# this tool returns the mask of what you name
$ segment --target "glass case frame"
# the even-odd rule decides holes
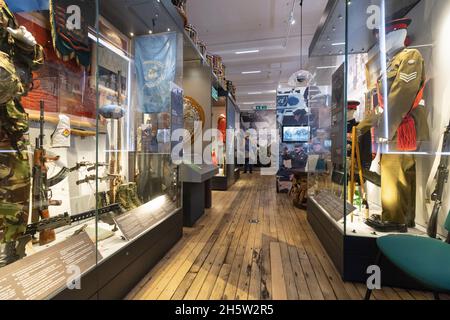
[[[340,115],[335,125],[335,114],[331,111],[330,127],[333,132],[338,124],[337,136],[332,141],[332,170],[325,175],[325,181],[320,181],[315,174],[309,173],[309,190],[308,219],[346,281],[366,281],[366,267],[374,263],[376,254],[376,239],[385,235],[402,234],[443,239],[448,236],[443,225],[449,209],[445,196],[449,189],[438,181],[444,170],[436,170],[440,163],[444,169],[448,147],[442,140],[447,133],[448,120],[439,103],[448,91],[438,84],[444,81],[448,64],[442,58],[446,48],[444,37],[449,7],[444,1],[398,1],[384,0],[348,1],[330,0],[309,51],[310,71],[316,70],[316,77],[323,77],[330,85],[338,91],[343,98],[337,105]],[[412,281],[395,272],[395,268],[389,265],[383,275],[385,284],[410,286]],[[333,192],[327,195],[323,194],[321,185]],[[336,63],[326,63],[326,59],[335,59]],[[335,167],[337,162],[341,162],[340,168]],[[332,97],[331,108],[336,101]]]
[[[172,132],[183,127],[183,21],[170,0],[140,2],[127,5],[141,8],[143,13],[157,17],[150,30],[136,19],[115,16],[119,12],[124,12],[124,3],[96,0],[76,3],[80,11],[80,29],[67,30],[60,24],[74,16],[59,14],[67,9],[64,3],[56,1],[31,8],[14,7],[17,25],[9,24],[14,28],[24,24],[45,52],[45,62],[40,54],[41,47],[19,43],[28,58],[34,51],[33,65],[29,65],[20,81],[30,86],[29,90],[14,100],[15,106],[8,107],[11,112],[15,110],[25,129],[23,155],[34,160],[33,165],[21,167],[25,188],[30,187],[30,197],[23,200],[24,216],[19,225],[15,220],[2,221],[2,261],[8,261],[0,270],[0,295],[5,298],[40,299],[122,299],[142,277],[182,236],[183,216],[178,167],[171,163]],[[160,59],[154,70],[146,69],[147,88],[157,88],[157,92],[150,90],[149,94],[164,99],[157,107],[144,108],[138,75],[141,70],[136,52],[138,40],[151,47],[169,38],[161,47],[172,50],[156,58],[150,49],[144,61]],[[18,202],[2,197],[2,218],[14,211]],[[20,184],[14,176],[7,175],[0,188],[7,190],[11,184],[14,192]],[[171,64],[171,76],[164,74],[152,79],[150,70],[166,72]],[[26,285],[20,278],[21,270],[28,269]],[[45,283],[32,279],[43,276],[47,279]],[[13,16],[5,7],[1,14]],[[16,259],[19,248],[24,255]],[[11,222],[21,227],[13,230]],[[156,79],[154,87],[148,82]],[[10,150],[4,144],[2,150]],[[12,218],[20,217],[13,212]]]

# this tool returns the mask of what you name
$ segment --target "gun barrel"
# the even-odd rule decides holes
[[[42,147],[44,143],[44,131],[45,119],[44,115],[45,109],[45,105],[43,100],[40,100],[40,135],[39,137],[40,147]]]
[[[49,206],[60,206],[62,205],[62,201],[60,200],[50,200],[49,202]]]

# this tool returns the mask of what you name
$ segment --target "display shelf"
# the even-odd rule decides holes
[[[150,229],[132,241],[127,242],[126,247],[121,244],[125,241],[115,238],[110,240],[117,251],[105,250],[108,255],[108,259],[103,258],[95,267],[81,276],[82,290],[74,290],[64,289],[49,298],[56,300],[71,300],[104,299],[110,300],[119,299],[123,299],[132,289],[164,255],[182,236],[182,228],[183,218],[181,209],[177,209],[174,213],[168,216]],[[106,246],[106,242],[100,242],[98,247]]]
[[[403,234],[393,232],[385,233],[376,231],[365,223],[364,220],[365,213],[361,210],[357,208],[356,210],[347,216],[346,227],[348,231],[347,234],[349,236],[374,238],[375,239],[384,236],[394,234]],[[310,197],[321,210],[324,214],[335,226],[341,230],[342,234],[344,234],[344,218],[337,221],[333,218],[331,213],[329,212],[322,206],[316,201],[314,197]],[[420,226],[416,226],[415,228],[408,228],[408,234],[411,234],[421,236],[426,236],[426,229]],[[381,208],[375,205],[371,204],[370,215],[375,214],[381,214]],[[353,215],[353,218],[350,216]]]
[[[357,282],[365,283],[368,277],[367,268],[375,263],[377,256],[379,252],[376,243],[377,238],[383,235],[382,233],[372,234],[373,230],[369,231],[364,223],[359,219],[355,219],[354,223],[347,222],[347,230],[350,227],[357,231],[357,234],[349,233],[345,234],[343,221],[336,221],[332,217],[312,196],[308,201],[307,220],[318,237],[339,273],[344,281]],[[424,289],[419,283],[402,273],[385,258],[381,265],[383,272],[383,286],[390,286],[422,290]],[[423,235],[422,229],[414,229],[414,232]]]
[[[346,31],[346,10],[345,1],[341,0],[329,0],[314,36],[309,49],[309,57],[345,55]],[[373,34],[373,31],[366,27],[370,21],[370,14],[362,15],[361,12],[367,12],[368,8],[373,5],[381,6],[381,1],[362,0],[354,1],[349,5],[347,14],[352,20],[348,30],[348,52],[354,54],[367,52],[376,44],[376,39]],[[396,0],[396,1],[386,1],[386,12],[393,13],[386,17],[386,21],[401,18],[408,14],[421,0]]]
[[[198,47],[189,36],[187,32],[185,31],[183,32],[184,38],[184,61],[199,61],[203,64],[212,68],[212,66],[210,66],[208,61],[205,56],[201,53]]]
[[[164,212],[164,214],[153,218],[154,222],[139,235],[135,238],[131,240],[125,240],[124,235],[119,228],[112,236],[98,242],[98,250],[102,257],[102,259],[106,259],[134,241],[144,234],[155,228],[176,213],[178,210],[173,210],[169,212]],[[40,246],[38,245],[28,246],[27,251],[27,255],[29,255],[43,251],[67,239],[79,230],[93,227],[95,231],[96,219],[93,218],[88,220],[77,223],[67,227],[64,227],[57,231],[57,240],[48,245]],[[141,211],[148,211],[148,207],[155,205],[150,202],[126,213],[127,214],[137,214]],[[107,224],[99,222],[98,224],[102,229],[111,231],[114,227]],[[95,243],[95,233],[89,235]]]
[[[188,164],[182,164],[180,167],[180,181],[184,182],[195,183],[202,183],[209,180],[219,172],[219,170],[217,166],[202,164],[204,165]]]

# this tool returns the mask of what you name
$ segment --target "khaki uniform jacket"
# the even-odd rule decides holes
[[[383,83],[383,76],[379,77],[378,84],[380,90],[380,94],[384,103],[384,112],[387,112],[387,122],[384,114],[370,116],[363,120],[358,127],[359,133],[365,133],[372,127],[376,128],[376,137],[388,139],[390,145],[395,149],[397,138],[397,132],[400,125],[409,112],[415,121],[418,142],[429,140],[428,114],[425,108],[420,106],[411,112],[415,100],[420,90],[425,85],[425,73],[424,60],[420,52],[414,49],[403,49],[390,60],[387,66],[387,84],[388,92],[384,94]]]

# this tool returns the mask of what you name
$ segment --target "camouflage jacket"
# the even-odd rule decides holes
[[[17,41],[8,33],[7,28],[17,29],[19,25],[15,17],[9,9],[4,1],[5,0],[0,0],[0,51],[1,51],[9,55],[13,61],[15,65],[19,65],[25,67],[28,71],[32,71],[36,70],[44,64],[44,56],[43,49],[40,45],[32,46]]]
[[[7,28],[17,29],[19,25],[16,19],[3,0],[0,0],[0,69],[2,70],[0,80],[0,94],[2,98],[0,106],[0,140],[1,148],[5,148],[20,151],[24,151],[28,143],[28,139],[26,135],[29,129],[28,116],[20,103],[20,97],[26,94],[31,87],[32,81],[32,71],[37,69],[44,64],[44,57],[43,48],[39,45],[31,46],[16,40],[8,33]]]

